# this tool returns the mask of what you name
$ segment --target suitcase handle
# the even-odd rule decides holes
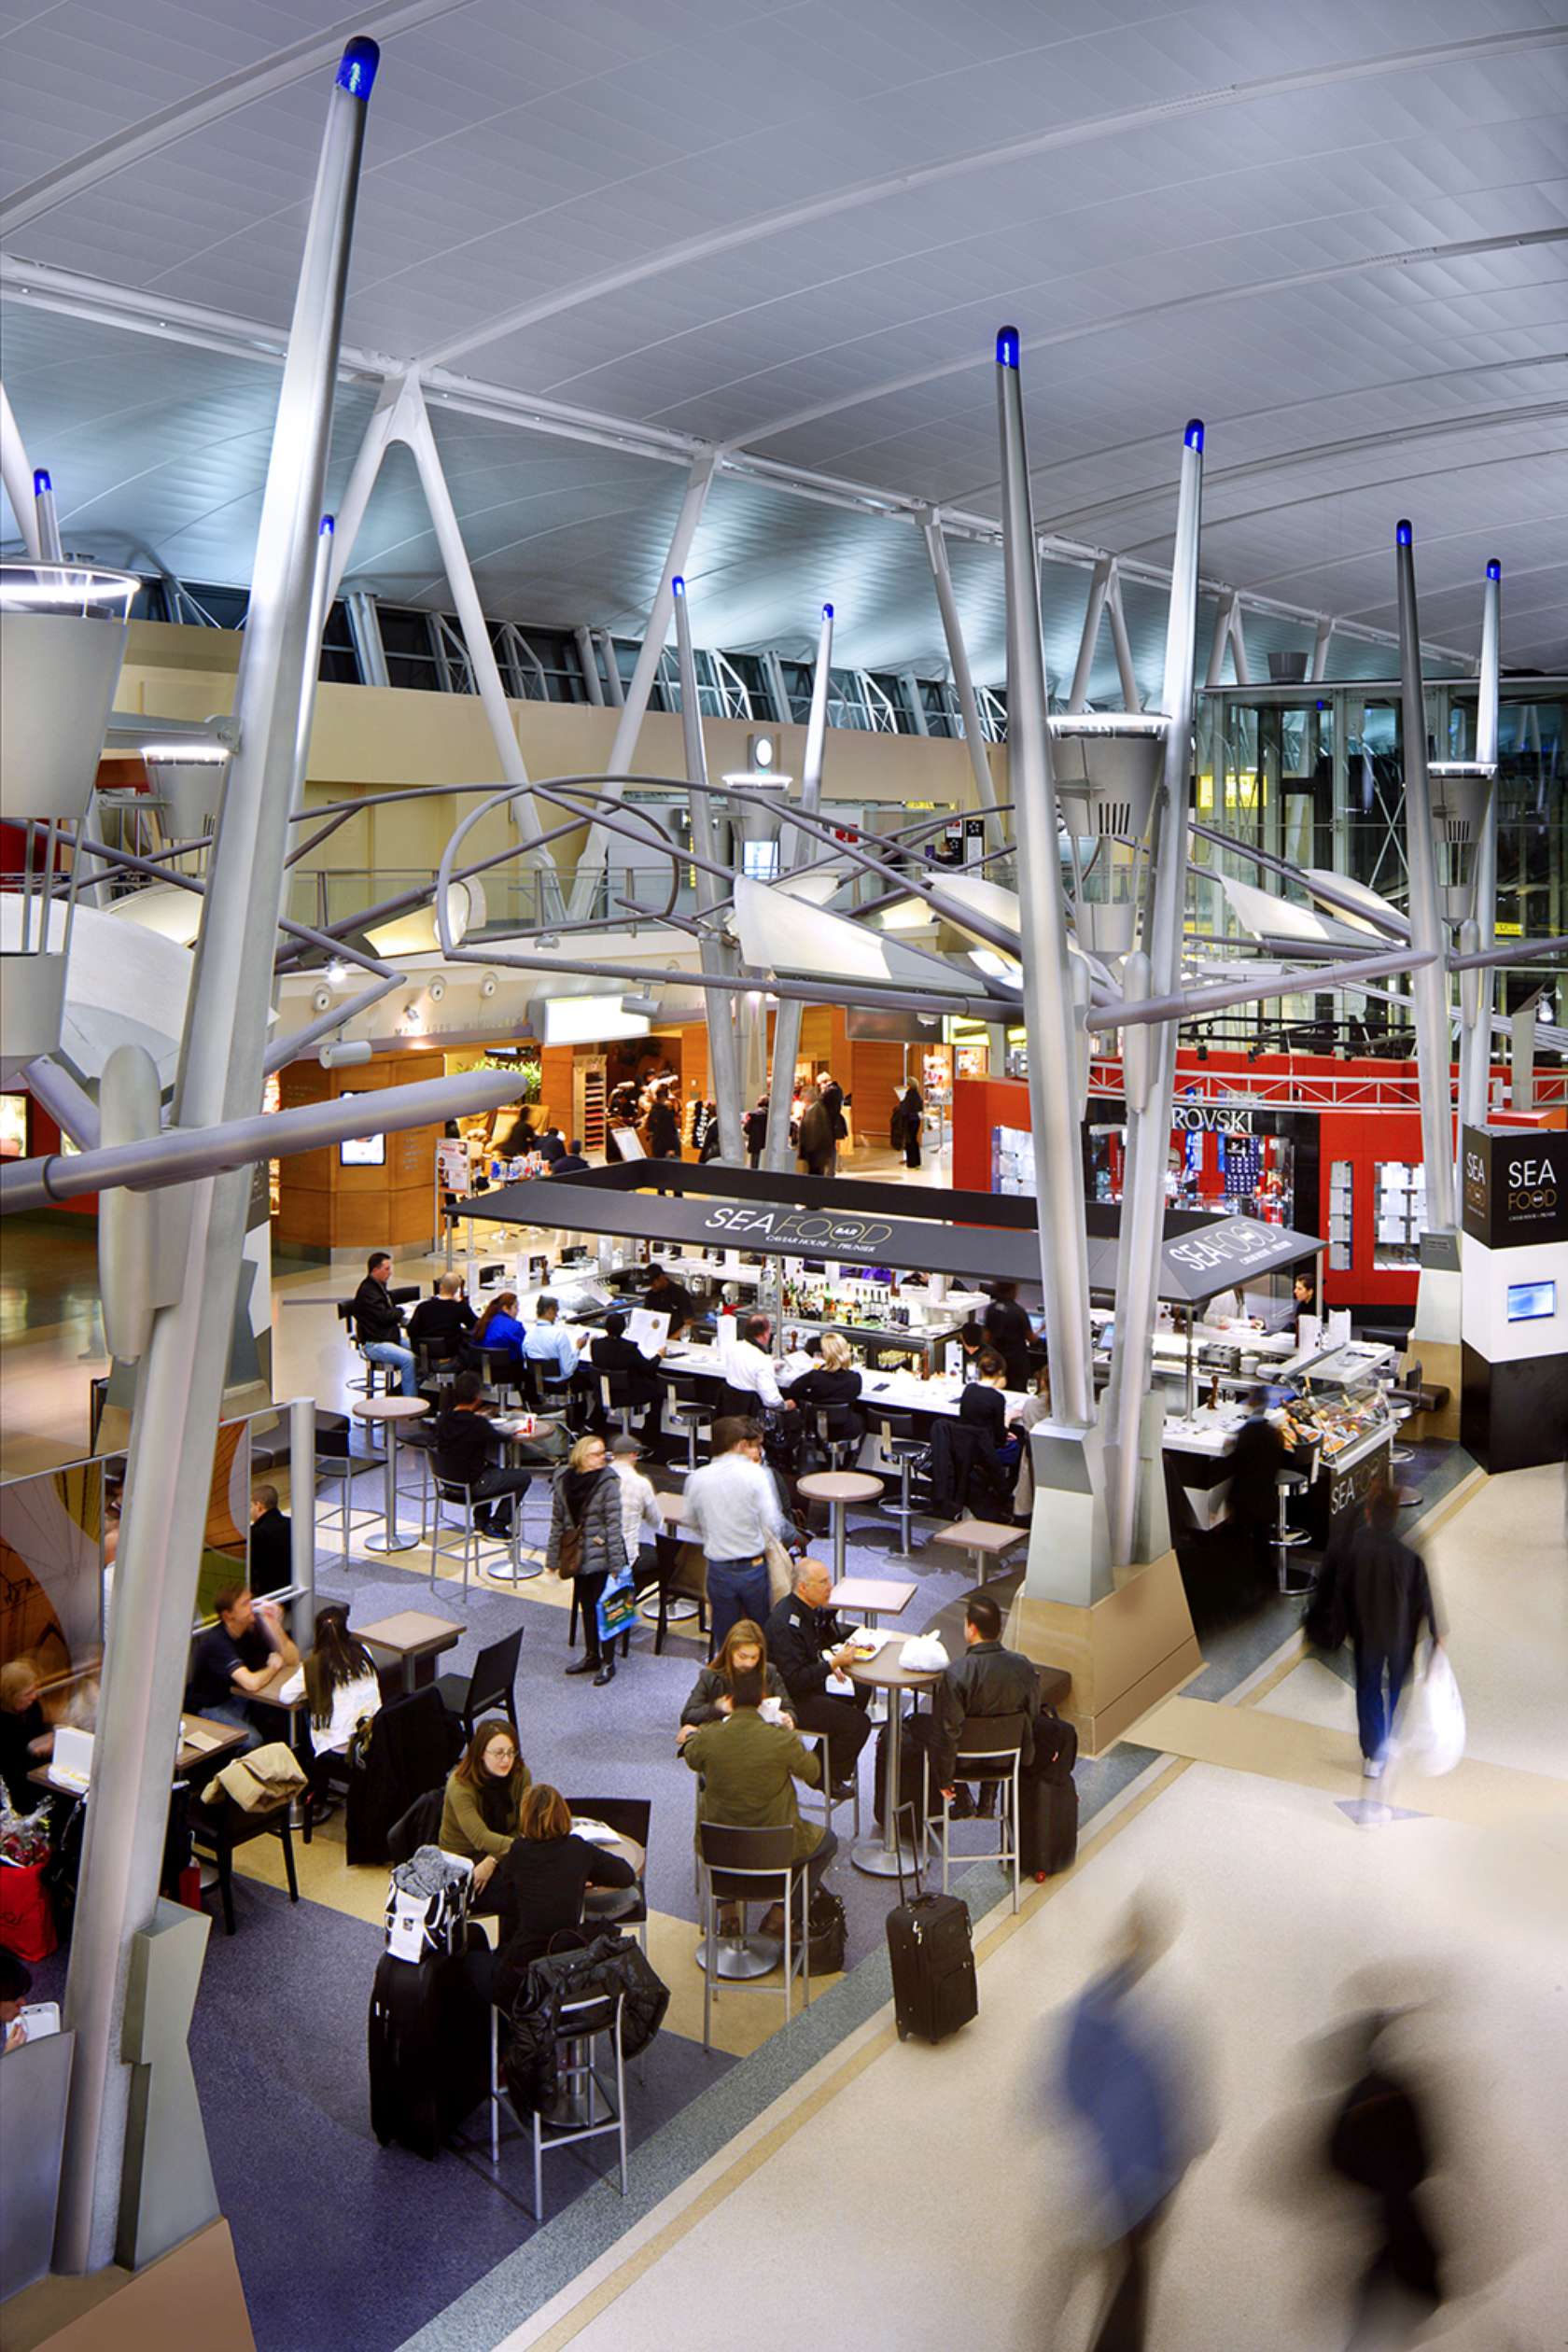
[[[917,1897],[923,1896],[923,1874],[917,1858],[919,1847],[918,1826],[916,1802],[912,1799],[895,1808],[892,1824],[894,1858],[898,1877],[901,1905],[904,1900],[904,1880],[898,1817],[907,1811],[911,1821],[911,1871]]]

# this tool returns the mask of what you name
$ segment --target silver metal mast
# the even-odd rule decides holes
[[[804,1007],[799,1000],[779,1000],[776,1016],[766,1133],[763,1165],[769,1170],[788,1171],[791,1165],[790,1126]],[[832,604],[823,604],[804,760],[800,807],[805,814],[818,813],[825,754],[834,610]],[[781,877],[806,853],[806,837],[786,820],[780,832],[779,868]]]
[[[1417,1050],[1422,1149],[1425,1170],[1427,1231],[1451,1234],[1454,1225],[1453,1142],[1451,1120],[1449,1025],[1447,975],[1440,955],[1447,943],[1439,906],[1411,523],[1402,519],[1395,526],[1408,909],[1413,947],[1437,951],[1439,959],[1414,972],[1411,984]]]
[[[1462,949],[1468,953],[1486,952],[1496,945],[1498,751],[1501,647],[1501,562],[1494,558],[1486,565],[1475,753],[1477,763],[1491,769],[1491,777],[1475,855],[1473,916],[1462,931]],[[1489,1113],[1493,983],[1491,968],[1479,969],[1461,983],[1466,1015],[1460,1034],[1460,1127],[1485,1125]]]
[[[715,976],[734,973],[735,964],[718,931],[716,911],[721,895],[712,866],[715,857],[712,815],[695,667],[684,580],[677,574],[670,581],[681,692],[681,724],[691,791],[689,805],[693,847],[697,854],[695,883],[698,908],[706,919],[699,945],[703,971]],[[739,1052],[733,1005],[726,991],[707,990],[705,997],[710,1064],[722,1158],[733,1165],[743,1165],[745,1154],[740,1105]]]
[[[1136,1557],[1141,1421],[1149,1391],[1179,1021],[1173,1017],[1154,1027],[1141,1050],[1128,1037],[1123,1053],[1127,1114],[1126,1170],[1118,1241],[1115,1311],[1110,1385],[1105,1402],[1109,1515],[1113,1561],[1125,1566]],[[1193,419],[1183,438],[1162,700],[1167,715],[1162,781],[1150,851],[1141,954],[1129,957],[1124,969],[1127,994],[1168,998],[1180,994],[1184,931],[1204,427]]]
[[[1007,327],[997,335],[996,368],[1001,449],[1001,511],[1007,609],[1009,797],[1013,802],[1018,879],[1023,998],[1029,1045],[1029,1085],[1034,1144],[1039,1239],[1054,1421],[1086,1429],[1094,1419],[1084,1173],[1075,1074],[1079,1058],[1047,713],[1047,688],[1042,640],[1038,567],[1022,404],[1018,330]]]
[[[214,1451],[228,1360],[251,1183],[249,1169],[191,1183],[179,1204],[180,1262],[168,1303],[157,1305],[137,1377],[126,1491],[65,2008],[66,2024],[77,2032],[55,2250],[56,2268],[72,2273],[106,2264],[116,2253],[131,2089],[120,2040],[133,1945],[154,1916]],[[194,1129],[259,1113],[312,596],[346,278],[369,97],[379,55],[374,42],[356,37],[344,49],[329,104],[273,435],[235,705],[239,736],[215,837],[175,1101],[175,1125]]]

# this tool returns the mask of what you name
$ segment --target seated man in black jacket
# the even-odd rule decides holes
[[[615,1311],[605,1317],[601,1332],[594,1337],[590,1355],[581,1363],[573,1381],[588,1390],[590,1425],[607,1435],[609,1425],[600,1403],[599,1381],[601,1376],[611,1376],[618,1390],[623,1382],[628,1402],[643,1411],[644,1420],[638,1435],[645,1448],[652,1449],[657,1440],[664,1391],[649,1359],[637,1343],[625,1337],[626,1315]]]
[[[402,1393],[412,1396],[417,1393],[414,1353],[403,1337],[403,1309],[388,1294],[393,1263],[389,1253],[379,1251],[370,1255],[366,1278],[358,1285],[352,1307],[357,1338],[367,1361],[389,1366],[399,1374]]]
[[[483,1533],[503,1539],[511,1535],[513,1507],[512,1497],[521,1498],[532,1482],[527,1470],[493,1466],[492,1457],[504,1443],[500,1434],[483,1411],[483,1384],[478,1372],[459,1373],[435,1425],[433,1453],[436,1475],[444,1483],[469,1488],[474,1505],[474,1522]],[[506,1497],[504,1516],[483,1506]]]
[[[828,1734],[832,1782],[836,1789],[852,1785],[861,1750],[870,1735],[870,1689],[857,1684],[848,1694],[834,1694],[826,1687],[833,1673],[842,1673],[848,1661],[848,1629],[831,1608],[832,1574],[824,1563],[805,1556],[795,1563],[793,1592],[776,1605],[765,1625],[768,1659],[782,1674],[798,1728]],[[826,1650],[834,1661],[832,1665],[823,1659]]]
[[[463,1277],[454,1271],[441,1275],[433,1296],[420,1300],[414,1308],[408,1324],[408,1337],[416,1351],[425,1347],[432,1359],[445,1362],[460,1355],[466,1336],[475,1327],[476,1315],[464,1295]]]
[[[906,1725],[906,1735],[926,1751],[931,1766],[931,1799],[934,1810],[943,1792],[953,1799],[956,1818],[970,1812],[973,1801],[966,1787],[960,1794],[955,1781],[957,1749],[966,1717],[1022,1715],[1027,1720],[1020,1769],[1027,1777],[1034,1762],[1033,1726],[1040,1711],[1038,1671],[1033,1660],[1001,1645],[1001,1615],[996,1601],[983,1593],[973,1593],[965,1604],[965,1657],[947,1668],[933,1693],[932,1712],[916,1715]],[[994,1787],[983,1788],[981,1811],[988,1813],[994,1809]]]

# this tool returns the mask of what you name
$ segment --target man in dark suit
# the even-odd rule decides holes
[[[798,1727],[827,1734],[833,1784],[836,1790],[853,1783],[860,1755],[870,1734],[870,1688],[856,1685],[849,1693],[829,1689],[830,1680],[842,1683],[847,1659],[848,1629],[831,1608],[832,1574],[823,1562],[805,1557],[796,1561],[792,1591],[776,1605],[766,1622],[767,1655],[784,1679]]]
[[[664,1390],[641,1347],[625,1337],[626,1317],[616,1311],[605,1317],[601,1333],[595,1337],[588,1360],[581,1366],[576,1379],[589,1390],[591,1422],[602,1430],[607,1426],[599,1400],[598,1380],[602,1374],[626,1383],[630,1404],[643,1410],[644,1420],[638,1435],[645,1447],[651,1448],[656,1441]]]
[[[248,1586],[255,1596],[283,1590],[292,1583],[292,1534],[290,1519],[281,1512],[278,1488],[267,1484],[256,1488],[251,1504]]]
[[[453,1271],[441,1275],[433,1296],[421,1300],[413,1309],[408,1327],[409,1337],[416,1351],[425,1348],[433,1359],[450,1360],[460,1354],[465,1337],[475,1326],[476,1315],[464,1295],[463,1277]]]
[[[1029,1352],[1034,1342],[1033,1329],[1026,1310],[1017,1303],[1015,1283],[997,1281],[990,1285],[991,1296],[984,1316],[984,1326],[990,1344],[1001,1357],[1006,1370],[1006,1386],[1010,1391],[1024,1392],[1029,1386]]]
[[[564,1149],[554,1155],[548,1172],[553,1176],[587,1171],[589,1164],[583,1153],[581,1139],[572,1139],[568,1150]]]

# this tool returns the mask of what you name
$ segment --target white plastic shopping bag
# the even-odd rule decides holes
[[[1402,1757],[1419,1771],[1429,1776],[1440,1776],[1453,1771],[1464,1753],[1465,1729],[1463,1706],[1446,1650],[1435,1646],[1430,1650],[1426,1672],[1413,1686],[1401,1743]]]

